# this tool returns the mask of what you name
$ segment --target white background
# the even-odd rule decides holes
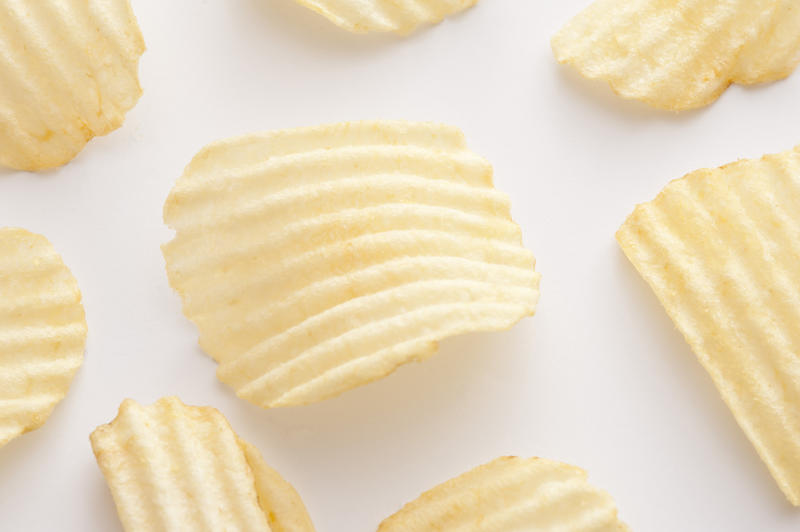
[[[38,175],[0,171],[0,225],[20,226],[46,235],[63,255],[82,287],[90,331],[85,362],[68,395],[43,427],[0,448],[0,528],[4,531],[120,531],[113,503],[90,449],[88,433],[113,418],[123,397],[148,403],[174,393],[188,403],[216,406],[301,493],[320,532],[374,531],[379,522],[425,489],[502,454],[537,455],[579,465],[616,498],[622,518],[636,531],[797,531],[800,514],[787,503],[684,341],[614,242],[614,232],[637,202],[649,201],[668,181],[694,169],[787,149],[800,142],[800,73],[784,82],[751,89],[732,87],[714,106],[676,116],[617,98],[604,84],[585,80],[553,60],[548,38],[588,1],[485,0],[469,12],[406,37],[351,35],[289,0],[132,0],[148,47],[140,65],[144,95],[120,130],[94,141],[68,166]],[[167,283],[159,245],[172,237],[160,220],[163,200],[193,154],[210,141],[241,133],[366,118],[433,120],[461,126],[472,149],[494,163],[497,187],[511,194],[514,214],[543,275],[538,313],[506,333],[474,335],[446,341],[431,361],[404,367],[388,378],[318,405],[267,412],[238,399],[215,378],[215,363],[197,348],[195,327],[181,315],[180,302]]]

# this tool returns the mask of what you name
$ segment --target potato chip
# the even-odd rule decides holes
[[[481,532],[552,531],[567,532],[624,532],[630,529],[618,519],[616,504],[607,493],[594,487],[587,482],[587,473],[577,467],[539,458],[502,457],[450,480],[428,491],[380,524],[377,532],[417,532],[444,531]]]
[[[676,0],[599,0],[580,13],[554,36],[552,43],[557,61],[575,66],[586,78],[607,80],[614,90],[623,97],[640,100],[656,107],[676,111],[705,106],[717,99],[731,83],[750,84],[774,81],[789,76],[800,60],[800,7],[797,0],[698,0],[687,2]]]
[[[265,464],[259,452],[251,445],[239,439],[221,413],[214,408],[186,406],[178,398],[161,398],[151,406],[143,406],[131,400],[124,400],[114,421],[96,429],[90,437],[95,456],[111,490],[121,522],[127,531],[223,531],[310,532],[314,529],[303,502],[292,486]]]
[[[408,34],[422,24],[433,24],[441,22],[445,17],[467,9],[475,5],[478,0],[295,0],[299,3],[324,16],[342,28],[358,33],[372,32],[394,32],[400,34]]]
[[[493,189],[491,165],[466,149],[463,135],[456,128],[424,123],[390,122],[357,122],[266,133],[219,142],[202,150],[186,169],[165,203],[165,222],[177,231],[175,239],[163,247],[170,284],[182,295],[185,313],[199,328],[201,346],[221,364],[217,375],[243,398],[263,407],[297,405],[322,400],[389,374],[400,365],[435,353],[438,340],[460,333],[506,329],[535,310],[539,278],[532,254],[522,246],[519,227],[510,219],[509,197]]]
[[[40,170],[63,165],[75,157],[92,137],[106,134],[118,128],[141,94],[138,78],[138,60],[144,49],[144,43],[128,0],[62,0],[56,1],[0,0],[0,78],[2,82],[0,93],[0,164],[22,170]]]
[[[65,397],[73,377],[82,363],[87,333],[87,328],[79,289],[76,281],[48,240],[44,237],[21,229],[1,228],[0,233],[0,446],[23,433],[39,428],[47,419],[57,403]]]
[[[800,146],[791,151],[754,160],[745,160],[714,170],[700,170],[669,184],[654,201],[638,206],[619,231],[616,237],[628,258],[647,281],[716,384],[718,390],[789,500],[797,506],[800,502],[800,321]]]

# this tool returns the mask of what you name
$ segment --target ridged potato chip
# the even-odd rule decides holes
[[[93,136],[104,135],[118,128],[142,94],[138,79],[138,59],[146,48],[128,0],[62,0],[54,1],[0,0],[0,78],[2,82],[0,93],[0,164],[21,170],[41,170],[62,165],[73,159]]]
[[[558,62],[572,65],[588,78],[605,80],[623,97],[640,100],[659,108],[677,111],[705,106],[717,99],[731,83],[750,84],[774,81],[788,76],[800,61],[800,4],[795,0],[598,0],[574,18],[551,41]]]
[[[616,235],[622,249],[656,294],[670,316],[716,384],[718,390],[789,500],[796,506],[800,501],[800,146],[791,151],[754,160],[745,160],[712,170],[699,170],[669,184],[654,201],[638,206]]]
[[[324,16],[340,27],[356,33],[375,32],[394,32],[400,34],[408,34],[422,24],[433,24],[441,22],[445,17],[467,9],[475,5],[478,0],[295,0],[300,4]]]
[[[495,532],[535,531],[546,532],[627,532],[629,528],[618,519],[616,506],[609,494],[588,484],[586,472],[576,467],[539,458],[502,457],[465,473],[430,490],[381,523],[377,532],[428,532],[432,531]]]
[[[175,239],[163,246],[170,283],[182,295],[185,314],[199,327],[201,347],[220,363],[218,376],[242,397],[262,407],[297,405],[321,400],[387,375],[401,364],[426,358],[437,350],[437,341],[459,333],[506,329],[535,310],[539,279],[532,254],[522,246],[520,229],[510,218],[509,198],[492,187],[492,166],[468,150],[460,130],[430,123],[386,122],[346,123],[252,135],[211,144],[195,157],[169,195],[164,210],[165,222],[176,231]]]
[[[0,446],[23,433],[39,428],[47,419],[57,403],[65,397],[75,373],[82,363],[87,333],[87,327],[79,289],[76,280],[46,238],[21,229],[0,228]]]
[[[114,421],[95,429],[90,438],[95,456],[111,490],[121,522],[129,532],[184,531],[310,532],[314,529],[303,503],[296,491],[276,472],[267,466],[257,449],[238,438],[222,414],[214,408],[188,406],[171,396],[146,407],[131,400],[124,400]]]

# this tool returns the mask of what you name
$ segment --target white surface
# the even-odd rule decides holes
[[[604,84],[585,81],[553,61],[548,37],[587,1],[485,0],[464,15],[405,38],[351,35],[289,0],[133,0],[148,47],[140,67],[145,94],[120,131],[94,141],[67,167],[40,175],[0,171],[0,225],[21,226],[46,235],[63,255],[82,287],[90,330],[86,359],[69,394],[44,427],[0,448],[0,528],[4,531],[120,531],[113,504],[88,443],[89,431],[113,418],[123,397],[149,402],[172,393],[189,403],[215,405],[301,493],[320,532],[373,531],[383,518],[433,485],[502,454],[538,455],[579,465],[616,498],[622,517],[637,531],[797,531],[800,515],[785,500],[682,338],[616,245],[612,235],[636,203],[651,199],[668,181],[694,169],[790,148],[800,141],[800,73],[781,83],[753,89],[731,88],[710,109],[674,116],[618,99]],[[171,237],[161,221],[161,205],[185,164],[205,143],[239,133],[364,118],[433,119],[462,127],[472,148],[495,164],[497,186],[512,195],[515,216],[544,276],[539,312],[507,333],[462,337],[443,343],[440,355],[423,364],[407,366],[389,378],[311,407],[266,412],[238,399],[215,378],[215,364],[196,347],[196,329],[181,315],[179,298],[168,287],[159,246]]]

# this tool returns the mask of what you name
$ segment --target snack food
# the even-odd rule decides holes
[[[676,111],[705,106],[717,99],[731,83],[750,84],[774,81],[788,76],[800,61],[800,11],[796,0],[698,0],[690,2],[675,0],[598,0],[575,17],[554,36],[552,43],[557,61],[574,66],[587,78],[606,80],[622,97],[640,100],[656,107]]]
[[[800,326],[800,154],[800,148],[754,160],[743,160],[717,169],[696,171],[669,184],[654,201],[638,206],[616,235],[624,252],[645,279],[712,378],[729,408],[790,501],[800,505]]]
[[[75,373],[82,363],[87,333],[87,327],[79,289],[76,281],[48,240],[44,237],[21,229],[0,228],[0,447],[20,434],[39,428],[47,419],[57,403],[65,397]]]
[[[300,4],[324,16],[340,27],[356,33],[375,32],[394,32],[400,34],[408,34],[422,24],[434,24],[442,21],[445,17],[472,7],[479,0],[295,0]]]
[[[586,472],[576,467],[539,458],[502,457],[450,480],[426,492],[380,524],[377,532],[427,532],[433,530],[475,532],[553,531],[566,532],[624,532],[630,529],[618,519],[616,506],[609,494],[588,484]]]
[[[321,400],[387,375],[400,365],[435,353],[438,340],[464,332],[506,329],[535,310],[539,279],[532,254],[522,246],[519,227],[510,219],[509,197],[493,189],[491,165],[468,150],[460,130],[436,124],[386,121],[346,123],[258,134],[226,140],[206,147],[193,159],[169,195],[164,210],[165,223],[177,231],[174,239],[163,246],[170,283],[183,298],[185,314],[199,327],[201,347],[220,363],[218,376],[244,398],[263,407],[298,405]]]
[[[161,398],[151,406],[143,406],[131,400],[124,400],[114,421],[96,429],[90,437],[93,450],[113,496],[121,522],[127,531],[218,531],[311,532],[313,526],[299,495],[279,474],[266,465],[256,448],[237,437],[224,417],[215,408],[186,406],[178,398]]]
[[[3,84],[0,93],[0,164],[22,170],[40,170],[63,165],[75,157],[92,137],[109,133],[121,125],[127,111],[133,107],[141,94],[138,78],[138,60],[144,49],[144,43],[128,0],[80,0],[42,1],[4,0],[0,5],[0,78]]]

